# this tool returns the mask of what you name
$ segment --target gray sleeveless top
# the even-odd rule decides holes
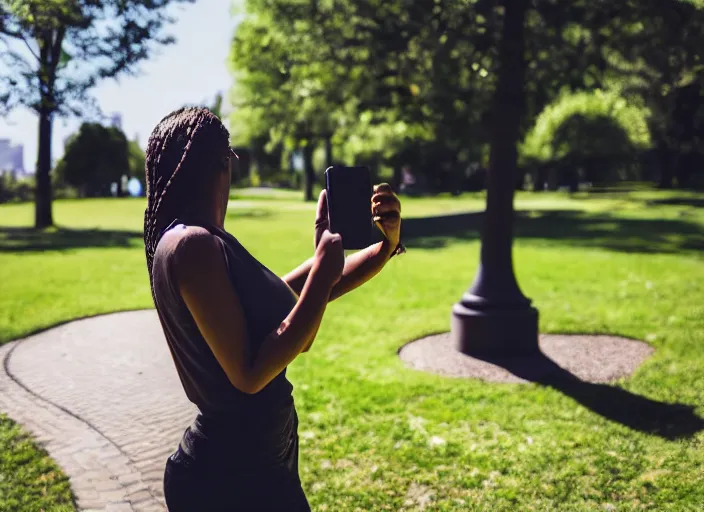
[[[171,260],[160,242],[155,251],[152,273],[156,308],[179,376],[187,397],[200,409],[200,419],[221,419],[220,423],[249,421],[256,417],[264,420],[269,412],[275,416],[292,403],[292,386],[286,377],[285,369],[257,394],[245,394],[232,385],[201,334],[181,296],[171,270]],[[294,307],[297,299],[288,285],[249,253],[232,235],[214,226],[198,222],[187,224],[201,226],[217,237],[221,243],[231,282],[242,304],[246,321],[250,354],[255,358],[263,340],[280,325]],[[170,224],[164,231],[185,229],[186,225],[180,218]]]

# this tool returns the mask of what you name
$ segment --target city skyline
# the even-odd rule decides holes
[[[232,81],[227,65],[230,44],[238,19],[230,14],[230,0],[200,0],[193,4],[178,4],[171,9],[171,13],[177,20],[168,31],[178,39],[175,44],[159,48],[151,59],[142,63],[138,69],[142,72],[137,76],[126,76],[120,79],[99,82],[92,94],[102,111],[103,119],[55,119],[53,124],[52,143],[52,159],[55,164],[64,153],[64,140],[77,131],[83,121],[111,124],[113,114],[119,113],[121,128],[129,140],[137,137],[143,149],[153,128],[164,115],[184,105],[210,103],[218,92],[222,92],[226,102]],[[11,140],[13,145],[23,145],[23,166],[26,172],[35,172],[38,137],[38,117],[28,109],[17,109],[4,118],[0,116],[0,139]]]
[[[26,168],[24,165],[24,148],[22,144],[14,143],[11,139],[5,138],[0,138],[0,173],[9,171],[17,175],[24,175],[26,172]]]

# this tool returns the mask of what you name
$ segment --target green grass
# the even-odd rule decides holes
[[[649,341],[657,351],[632,377],[612,386],[576,386],[506,385],[438,377],[405,369],[395,353],[408,340],[449,329],[450,308],[471,282],[477,264],[479,215],[483,194],[404,200],[404,235],[410,252],[394,261],[372,282],[331,305],[312,350],[290,366],[301,423],[301,475],[313,509],[333,511],[421,510],[444,511],[598,511],[696,511],[704,505],[704,433],[672,439],[672,432],[693,430],[704,411],[704,257],[704,195],[644,191],[585,195],[519,193],[515,266],[521,287],[539,309],[542,332],[612,333]],[[140,232],[143,200],[57,201],[54,215],[60,228],[40,234],[27,229],[33,212],[30,205],[0,206],[0,343],[84,315],[151,306]],[[314,205],[301,202],[297,193],[274,197],[245,191],[234,194],[226,225],[252,253],[277,272],[284,273],[311,254]],[[0,481],[19,464],[0,450]],[[691,405],[695,410],[675,413],[664,404]],[[60,503],[64,493],[51,491],[46,496]],[[10,423],[1,423],[0,438],[13,429]],[[32,455],[26,464],[37,468],[40,455]]]
[[[66,512],[75,510],[68,480],[44,451],[38,449],[31,439],[4,415],[0,414],[0,511],[5,512],[15,511],[30,512],[38,511]]]

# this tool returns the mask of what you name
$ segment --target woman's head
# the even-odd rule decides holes
[[[177,217],[192,217],[223,223],[226,209],[230,183],[230,158],[232,153],[229,142],[229,133],[217,116],[204,108],[185,108],[173,112],[160,121],[149,138],[146,156],[146,188],[148,201],[145,213],[144,236],[149,270],[160,232]]]

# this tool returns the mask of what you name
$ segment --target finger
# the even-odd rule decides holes
[[[389,223],[393,223],[401,219],[399,211],[391,211],[373,215],[373,219],[375,223],[382,223],[384,224]]]
[[[393,190],[391,186],[387,183],[380,183],[382,184],[375,185],[373,189],[374,193],[389,193],[393,194]]]
[[[376,192],[372,195],[372,198],[381,197],[399,197],[393,192],[391,192],[383,190],[382,191]]]
[[[382,215],[390,213],[394,213],[396,215],[400,215],[400,210],[396,205],[389,204],[383,205],[375,206],[372,210],[373,215]]]
[[[378,194],[372,197],[372,202],[375,206],[375,204],[393,204],[397,205],[400,210],[400,201],[396,195],[390,194]]]
[[[327,195],[326,191],[327,190],[323,189],[319,196],[317,207],[316,218],[316,222],[320,220],[327,219],[328,212]]]
[[[395,211],[401,213],[401,203],[397,201],[386,201],[382,202],[378,202],[372,203],[372,215],[375,215],[380,212],[382,213],[384,212]]]
[[[373,215],[390,212],[397,212],[399,215],[401,211],[400,205],[396,203],[388,203],[384,204],[380,203],[375,203],[371,209]]]
[[[333,233],[331,232],[327,229],[325,229],[322,236],[323,239],[329,239],[327,240],[337,241],[341,239],[341,235],[337,233]]]

